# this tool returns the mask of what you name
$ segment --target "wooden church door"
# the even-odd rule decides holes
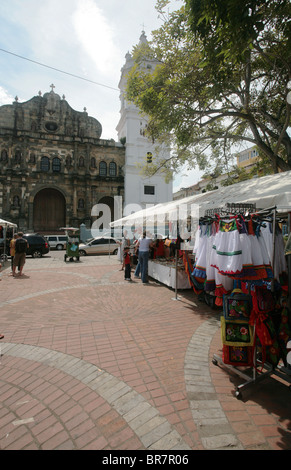
[[[59,228],[65,226],[66,221],[65,216],[66,205],[64,196],[57,190],[49,188],[41,190],[37,193],[34,200],[33,213],[33,219],[34,231],[39,233],[44,232],[54,232],[59,230]]]

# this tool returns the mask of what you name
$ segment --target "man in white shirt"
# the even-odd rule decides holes
[[[153,243],[152,239],[146,237],[146,232],[143,232],[143,237],[138,240],[138,244],[137,245],[139,249],[139,258],[141,277],[142,283],[144,284],[148,282],[147,276],[148,274],[148,268],[149,250],[153,245]]]

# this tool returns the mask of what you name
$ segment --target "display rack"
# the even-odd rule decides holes
[[[214,365],[220,365],[227,370],[235,374],[244,379],[244,383],[237,386],[235,391],[235,395],[238,399],[242,399],[242,393],[246,388],[263,380],[270,376],[274,375],[279,377],[288,383],[291,384],[291,368],[291,364],[287,364],[287,367],[280,365],[275,366],[265,361],[263,363],[259,354],[255,340],[256,336],[256,321],[253,326],[253,335],[254,341],[252,349],[252,356],[250,362],[244,365],[240,364],[235,365],[224,360],[224,358],[216,354],[213,355],[212,361]],[[272,228],[273,232],[273,253],[272,266],[274,266],[275,252],[275,227],[277,214],[276,207],[273,207],[256,213],[257,214],[263,214],[264,217],[272,217],[273,224]],[[243,209],[246,210],[252,209],[252,207],[245,205],[245,207],[235,207],[238,205],[228,204],[226,209],[220,209],[220,213],[232,212]],[[274,283],[272,280],[271,287],[272,294],[274,291]],[[291,385],[289,387],[291,392]]]
[[[255,367],[251,367],[247,370],[243,371],[237,367],[224,363],[222,358],[214,353],[213,357],[212,362],[215,366],[216,365],[220,364],[226,369],[234,373],[244,379],[245,381],[244,383],[237,386],[235,392],[236,398],[241,399],[243,390],[244,390],[251,385],[255,384],[261,381],[275,373],[275,372],[272,366],[268,364],[264,364],[265,371],[260,373],[257,372],[257,367],[261,366],[261,362],[257,359],[257,351],[255,347],[254,356],[254,362],[256,365]],[[283,379],[283,373],[282,376]]]

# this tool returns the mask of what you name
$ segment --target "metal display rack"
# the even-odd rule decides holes
[[[220,365],[227,370],[237,375],[245,380],[245,382],[236,387],[235,395],[238,399],[242,399],[242,393],[246,388],[263,380],[268,377],[274,375],[279,377],[288,383],[291,384],[291,363],[288,367],[279,365],[275,367],[265,361],[263,365],[258,355],[258,351],[256,345],[253,351],[253,356],[252,365],[248,366],[231,365],[224,362],[222,357],[215,354],[214,353],[212,361],[214,365]],[[216,213],[214,208],[214,210],[207,214],[208,216],[216,214],[223,214],[240,211],[239,212],[252,210],[253,213],[254,206],[245,204],[244,207],[236,207],[242,205],[228,204],[226,209],[217,209]],[[276,206],[256,213],[265,215],[272,214],[273,222],[273,257],[272,264],[274,267],[275,251],[275,229],[277,209]],[[289,290],[288,296],[289,310],[291,303],[291,294]],[[291,274],[288,270],[289,288],[290,290],[290,278]],[[271,282],[271,289],[274,293],[274,282]],[[288,215],[289,229],[290,234],[290,214]],[[255,335],[256,324],[254,326],[254,339]],[[291,385],[289,387],[291,392]]]

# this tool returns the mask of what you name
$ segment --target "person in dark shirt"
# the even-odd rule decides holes
[[[131,270],[130,257],[129,248],[127,245],[124,249],[124,256],[123,254],[124,260],[125,278],[125,280],[131,280]]]

